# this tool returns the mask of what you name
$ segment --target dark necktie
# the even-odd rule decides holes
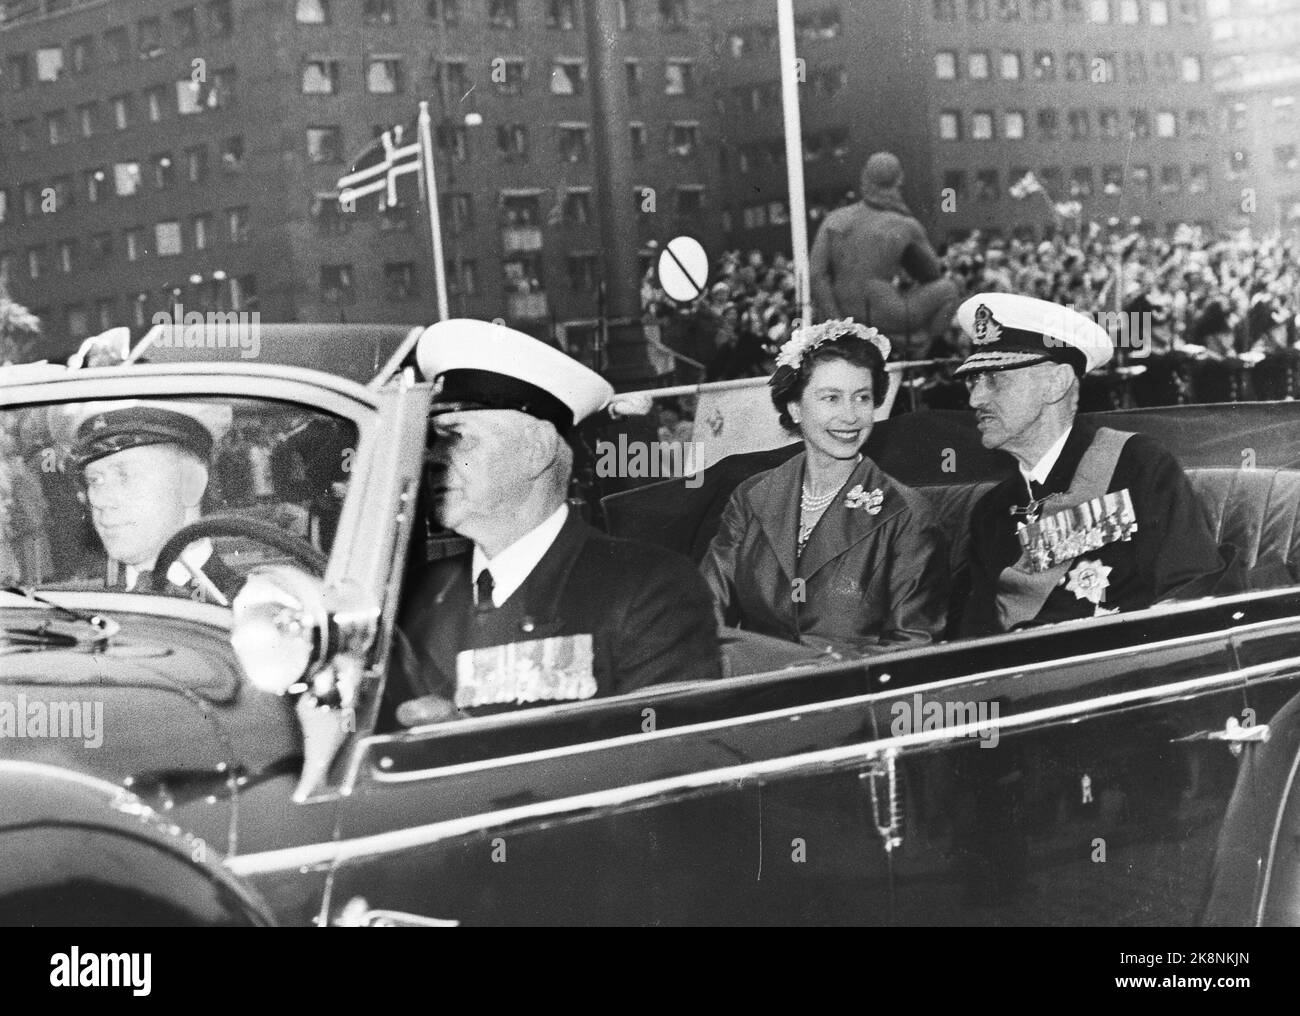
[[[153,580],[153,572],[150,570],[142,570],[137,572],[135,584],[132,591],[139,593],[150,593],[154,591]]]
[[[484,568],[479,574],[475,582],[477,595],[477,605],[476,609],[480,612],[490,611],[496,608],[492,598],[494,587],[494,581],[489,569]]]

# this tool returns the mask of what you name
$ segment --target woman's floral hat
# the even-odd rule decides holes
[[[801,326],[795,329],[790,339],[782,345],[776,359],[776,368],[789,367],[796,372],[808,353],[825,342],[847,336],[855,336],[874,345],[883,359],[887,360],[891,351],[890,341],[875,328],[856,323],[851,318],[833,319],[809,326]]]

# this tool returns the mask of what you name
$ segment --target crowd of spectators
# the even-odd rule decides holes
[[[1295,348],[1300,331],[1300,233],[1211,237],[1198,228],[1181,226],[1171,238],[1107,230],[1093,224],[1083,230],[1042,240],[988,238],[977,233],[938,249],[947,272],[965,297],[978,292],[1013,292],[1034,296],[1099,316],[1119,313],[1125,322],[1142,322],[1141,343],[1129,342],[1115,364],[1133,363],[1132,354],[1218,360],[1251,360]],[[728,252],[718,260],[708,288],[688,307],[668,302],[649,273],[642,285],[642,313],[659,324],[665,344],[702,365],[704,381],[763,376],[771,372],[775,355],[798,316],[793,266],[788,256]],[[955,326],[923,354],[939,357],[963,354],[963,340]]]

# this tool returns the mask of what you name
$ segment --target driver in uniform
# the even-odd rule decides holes
[[[187,545],[161,576],[153,570],[160,550],[177,531],[201,518],[213,450],[231,426],[232,412],[229,406],[194,402],[116,401],[84,404],[63,421],[71,444],[70,461],[83,480],[92,522],[106,553],[105,588],[125,591],[163,593],[226,605],[240,585],[240,577],[216,556],[211,539],[203,538]]]

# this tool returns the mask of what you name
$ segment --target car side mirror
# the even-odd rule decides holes
[[[255,688],[268,694],[296,696],[295,709],[303,736],[304,754],[302,772],[293,797],[298,803],[307,800],[325,784],[330,768],[340,748],[356,729],[356,713],[366,658],[377,634],[380,610],[352,585],[327,586],[319,579],[291,566],[277,565],[253,570],[232,604],[231,642],[246,677]]]

